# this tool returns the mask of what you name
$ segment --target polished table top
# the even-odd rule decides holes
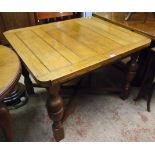
[[[21,67],[20,66],[20,62],[16,54],[10,49],[4,46],[0,45],[0,97],[4,96],[6,93],[14,83],[18,80],[20,75],[20,71]]]
[[[48,82],[50,81],[55,83],[59,82],[63,82],[76,77],[83,74],[95,69],[101,66],[112,62],[129,55],[141,49],[146,47],[150,45],[151,40],[141,35],[106,21],[96,18],[93,17],[89,18],[83,18],[75,19],[47,24],[13,30],[8,31],[4,33],[5,36],[15,50],[26,65],[28,69],[38,82]]]
[[[93,15],[105,20],[105,19],[109,21],[129,29],[133,30],[149,37],[153,40],[155,40],[155,17],[152,12],[136,12],[132,14],[131,18],[127,21],[125,21],[125,16],[126,18],[127,13],[123,12],[97,12]]]

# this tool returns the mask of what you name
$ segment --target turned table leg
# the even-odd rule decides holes
[[[24,82],[28,95],[33,95],[34,94],[34,90],[32,82],[29,76],[29,73],[23,64],[22,65],[22,74],[24,77]]]
[[[62,122],[63,117],[64,113],[64,105],[62,99],[59,94],[60,86],[61,85],[53,85],[53,86],[51,85],[48,89],[49,97],[47,101],[47,109],[49,117],[53,120],[53,127],[52,125],[53,130],[53,134],[56,141],[59,141],[63,139],[64,137],[64,130]]]
[[[4,103],[0,103],[0,124],[6,136],[8,142],[9,141],[13,141],[14,140],[14,136],[11,124],[11,118],[8,110]]]
[[[121,98],[125,100],[126,99],[128,98],[129,94],[130,87],[131,83],[134,78],[136,74],[136,72],[138,68],[137,57],[138,59],[138,54],[137,53],[131,56],[131,60],[129,66],[128,72],[126,77],[126,81],[123,89],[121,94]]]

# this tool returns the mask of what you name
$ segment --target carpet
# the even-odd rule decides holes
[[[151,104],[151,113],[147,112],[146,107],[146,101],[142,99],[136,102],[133,100],[137,94],[138,88],[132,87],[130,97],[125,101],[121,99],[117,93],[112,93],[104,92],[101,94],[90,93],[84,92],[79,89],[76,95],[73,100],[74,105],[72,109],[71,113],[67,119],[64,123],[65,137],[62,142],[104,142],[108,142],[145,141],[155,141],[155,98],[154,95]],[[36,95],[30,97],[27,104],[20,108],[10,111],[12,116],[13,124],[14,131],[16,136],[15,141],[20,142],[53,142],[54,140],[52,133],[51,121],[48,116],[45,106],[45,102],[47,98],[46,90],[44,89],[35,88]],[[110,67],[105,67],[93,73],[93,77],[91,89],[93,90],[96,85],[104,86],[107,85],[113,85],[120,87],[122,82],[124,78],[124,75],[113,67],[109,66]],[[85,79],[82,83],[86,84]],[[20,81],[23,81],[22,77]],[[65,100],[65,104],[68,102]]]

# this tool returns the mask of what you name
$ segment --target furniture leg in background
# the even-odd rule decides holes
[[[155,83],[152,84],[147,97],[147,111],[150,112],[151,111],[150,106],[151,101],[153,93],[155,89]]]
[[[25,84],[28,95],[33,95],[34,94],[34,90],[32,82],[29,76],[29,73],[25,67],[23,63],[22,65],[22,74],[24,77],[24,84]]]
[[[152,48],[151,51],[147,51],[151,53],[149,53],[147,69],[145,73],[144,78],[142,82],[142,84],[136,98],[133,100],[137,101],[141,98],[145,96],[147,99],[147,111],[149,112],[151,111],[150,106],[152,96],[155,89],[155,83],[152,81],[154,81],[155,73],[154,69],[155,65],[155,53],[154,55],[155,48]]]
[[[137,68],[138,70],[138,65],[137,61],[139,54],[137,53],[133,54],[131,57],[131,61],[129,63],[129,67],[128,72],[126,77],[126,81],[123,89],[121,94],[121,98],[125,100],[126,99],[128,98],[129,94],[129,92],[132,80],[133,80],[136,74]]]
[[[129,12],[125,18],[126,21],[128,21],[131,17],[133,14],[133,12]]]
[[[4,132],[8,142],[9,140],[10,142],[14,140],[14,136],[12,127],[11,122],[11,117],[8,110],[6,106],[2,101],[0,104],[0,124]]]

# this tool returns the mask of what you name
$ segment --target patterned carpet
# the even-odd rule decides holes
[[[91,142],[100,141],[155,141],[155,97],[153,97],[151,107],[151,111],[150,113],[146,111],[146,101],[143,99],[135,103],[133,100],[137,93],[138,88],[132,88],[130,97],[124,101],[119,98],[119,94],[102,92],[102,94],[93,94],[79,90],[73,100],[74,105],[72,108],[71,114],[64,123],[65,133],[65,139],[61,140],[64,142],[75,141],[93,141]],[[36,95],[30,97],[28,103],[22,107],[18,109],[10,111],[13,119],[13,124],[16,137],[16,141],[29,141],[36,142],[45,141],[50,142],[54,141],[52,134],[51,120],[48,117],[45,107],[45,102],[47,97],[45,89],[35,89]],[[103,69],[101,69],[93,73],[92,86],[89,90],[94,89],[93,85],[98,85],[102,86],[109,85],[121,86],[120,81],[124,80],[124,76],[117,70],[112,67],[106,67]],[[85,79],[82,83],[86,84]]]

